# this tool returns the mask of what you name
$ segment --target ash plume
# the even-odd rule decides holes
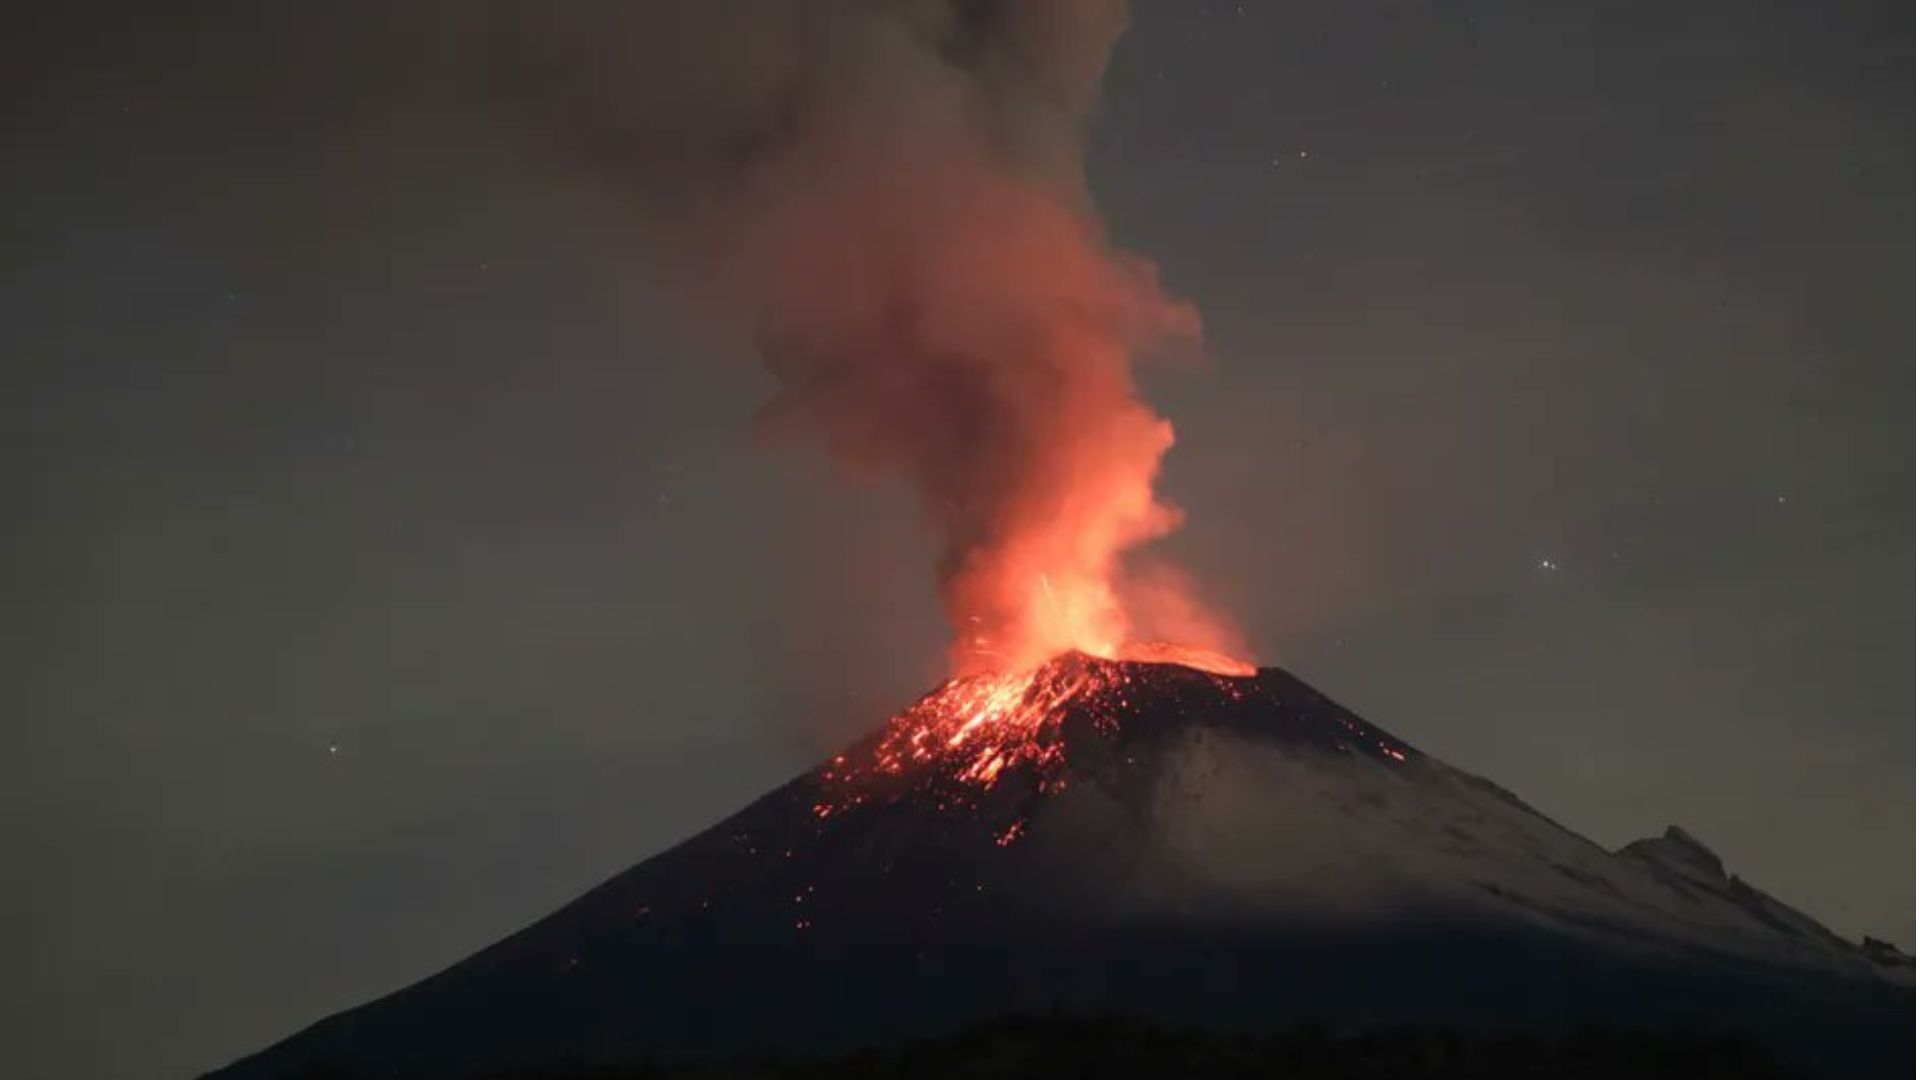
[[[907,480],[939,539],[938,579],[959,671],[1029,667],[1069,647],[1113,656],[1133,641],[1177,631],[1187,644],[1225,648],[1223,622],[1194,601],[1179,574],[1125,564],[1127,552],[1176,528],[1180,517],[1153,489],[1173,429],[1142,400],[1133,375],[1134,356],[1157,341],[1198,337],[1196,312],[1161,291],[1153,266],[1110,245],[1083,182],[1083,135],[1110,48],[1127,23],[1123,0],[709,0],[697,5],[652,5],[514,44],[513,92],[540,136],[607,173],[640,200],[659,239],[692,270],[699,305],[723,321],[751,320],[759,353],[779,388],[758,419],[768,439],[817,442],[855,475]]]

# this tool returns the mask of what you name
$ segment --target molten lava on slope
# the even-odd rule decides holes
[[[1061,724],[1072,710],[1084,712],[1097,731],[1117,731],[1136,683],[1171,665],[1203,673],[1229,698],[1241,696],[1236,684],[1256,676],[1257,668],[1216,652],[1152,643],[1123,649],[1127,662],[1115,663],[1076,652],[1065,653],[1038,667],[1008,674],[979,674],[956,676],[890,720],[875,739],[856,751],[835,757],[819,774],[824,797],[812,809],[820,820],[868,801],[888,778],[946,789],[942,801],[971,803],[970,794],[992,789],[1006,772],[1025,769],[1039,794],[1055,794],[1065,786],[1066,742]],[[1018,821],[1002,834],[1002,846],[1016,839],[1022,830]]]

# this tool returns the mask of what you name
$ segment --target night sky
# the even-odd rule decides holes
[[[736,808],[872,725],[940,677],[943,636],[924,533],[902,489],[842,482],[818,455],[757,444],[750,418],[771,390],[745,339],[693,331],[626,193],[503,120],[463,4],[17,13],[1,32],[0,340],[8,501],[0,690],[0,1040],[9,1076],[186,1076],[457,960]],[[1677,822],[1715,848],[1735,873],[1847,934],[1913,944],[1913,12],[1902,3],[1141,2],[1113,57],[1089,152],[1090,186],[1119,243],[1150,258],[1206,320],[1206,355],[1150,368],[1148,394],[1180,431],[1162,486],[1189,519],[1167,546],[1243,624],[1257,653],[1428,752],[1510,788],[1554,819],[1610,848]]]

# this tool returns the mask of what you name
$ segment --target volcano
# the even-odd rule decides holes
[[[553,1063],[711,1062],[767,1055],[823,1055],[942,1033],[1006,1013],[1113,1014],[1224,1030],[1265,1030],[1309,1022],[1344,1031],[1412,1024],[1456,1030],[1551,1031],[1596,1026],[1733,1031],[1815,1071],[1911,1073],[1912,960],[1876,942],[1857,947],[1732,875],[1707,847],[1678,828],[1611,853],[1550,820],[1504,789],[1426,755],[1279,670],[1065,656],[1020,677],[960,679],[943,686],[865,740],[701,834],[618,875],[539,922],[413,986],[328,1019],[215,1075],[232,1079],[300,1075],[464,1075]]]

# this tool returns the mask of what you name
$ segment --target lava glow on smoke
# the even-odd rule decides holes
[[[1253,676],[1257,669],[1219,653],[1153,642],[1120,649],[1126,664],[1103,663],[1069,652],[1036,667],[1013,673],[982,673],[956,676],[889,721],[870,750],[855,760],[839,756],[819,775],[827,794],[812,810],[817,818],[825,819],[868,800],[877,780],[911,775],[954,787],[958,797],[990,790],[1010,771],[1028,772],[1040,794],[1053,794],[1063,787],[1066,743],[1060,727],[1071,710],[1084,710],[1098,729],[1114,729],[1127,706],[1129,690],[1141,664],[1172,664],[1200,670],[1230,686],[1231,680]],[[1025,826],[1018,820],[995,840],[1003,848],[1018,839]]]
[[[849,479],[900,481],[910,490],[936,547],[933,570],[949,631],[949,683],[892,721],[869,772],[885,776],[938,760],[963,784],[991,788],[1008,769],[1052,767],[1062,710],[1115,693],[1111,664],[1086,664],[1085,657],[1182,664],[1222,677],[1252,672],[1233,658],[1240,635],[1153,546],[1181,526],[1182,512],[1156,490],[1175,427],[1146,401],[1135,365],[1152,355],[1192,350],[1203,339],[1199,311],[1165,290],[1151,261],[1117,247],[1098,213],[1084,171],[1086,140],[1111,46],[1128,24],[1127,0],[1031,3],[966,0],[791,0],[752,20],[717,3],[669,6],[732,13],[712,21],[686,16],[716,44],[685,85],[673,82],[687,56],[663,54],[645,73],[664,93],[622,106],[587,134],[590,154],[616,147],[621,164],[645,163],[647,192],[661,194],[659,238],[687,258],[699,304],[733,328],[752,325],[752,343],[774,384],[755,426],[766,441],[817,444]]]

